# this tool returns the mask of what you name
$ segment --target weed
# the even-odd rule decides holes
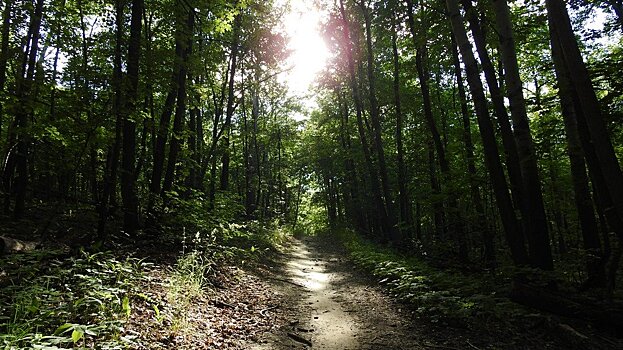
[[[131,258],[120,260],[111,253],[101,253],[93,254],[82,252],[78,257],[67,257],[58,252],[32,252],[34,253],[17,254],[1,259],[0,264],[7,267],[11,285],[3,288],[0,297],[0,310],[2,315],[11,315],[0,319],[0,345],[5,349],[38,348],[43,349],[59,349],[71,347],[90,347],[123,348],[126,342],[122,337],[123,325],[131,314],[131,300],[136,291],[138,283],[142,278],[142,270],[148,265],[142,261]]]
[[[167,293],[166,300],[172,312],[171,330],[174,332],[184,332],[189,328],[187,315],[195,300],[202,297],[208,289],[209,282],[207,277],[211,270],[211,262],[197,251],[194,251],[181,256],[178,260],[172,272],[167,288]],[[156,309],[156,318],[160,317],[160,310]]]

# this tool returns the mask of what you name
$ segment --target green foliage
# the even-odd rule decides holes
[[[167,243],[172,243],[181,246],[181,254],[200,254],[192,259],[202,258],[217,261],[224,259],[230,259],[241,261],[258,258],[263,253],[281,244],[291,233],[287,227],[281,225],[279,218],[269,222],[248,219],[238,197],[227,192],[218,192],[213,207],[207,197],[195,191],[191,196],[182,196],[175,192],[169,192],[170,202],[161,220],[163,224],[161,240]]]
[[[36,252],[24,254],[15,254],[2,259],[0,265],[6,267],[11,285],[4,287],[0,296],[0,312],[3,316],[0,320],[0,345],[5,349],[31,348],[48,349],[74,347],[123,348],[132,338],[122,336],[123,326],[132,313],[132,298],[138,294],[138,282],[143,279],[142,270],[150,265],[135,258],[119,259],[110,252],[91,254],[82,251],[78,257],[66,258],[63,254],[55,252]]]
[[[296,234],[313,235],[327,231],[329,227],[328,226],[326,208],[318,203],[318,197],[314,191],[308,191],[303,197],[300,206],[299,218],[297,224],[294,228]]]
[[[242,221],[244,207],[240,205],[237,198],[226,193],[219,193],[213,206],[205,195],[198,192],[183,196],[176,192],[171,191],[169,195],[169,203],[165,210],[162,220],[164,227],[162,240],[182,243],[183,253],[189,250],[210,250],[236,237],[244,236],[248,232],[243,224],[236,224]]]
[[[413,306],[417,315],[424,317],[432,322],[475,327],[489,322],[502,323],[512,316],[522,313],[522,309],[503,296],[506,291],[499,285],[504,285],[500,279],[492,276],[475,276],[449,270],[440,270],[432,267],[420,258],[401,255],[388,248],[382,248],[361,238],[350,230],[340,230],[338,234],[350,253],[352,259],[357,265],[370,272],[397,298]]]

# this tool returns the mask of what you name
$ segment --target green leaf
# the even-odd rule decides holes
[[[54,333],[54,335],[58,335],[65,332],[66,331],[72,328],[73,328],[74,325],[70,323],[66,323],[58,327]]]
[[[84,336],[84,332],[80,331],[82,330],[74,329],[71,335],[72,341],[75,343],[79,341]]]
[[[129,299],[127,295],[123,297],[122,304],[122,309],[126,315],[128,317],[129,317],[131,313],[131,309]]]

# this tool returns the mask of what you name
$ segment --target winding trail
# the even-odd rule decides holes
[[[299,240],[294,240],[280,265],[274,268],[272,276],[262,276],[268,278],[277,292],[282,295],[282,303],[278,311],[285,316],[285,323],[276,331],[264,337],[254,349],[330,349],[351,350],[374,349],[418,349],[431,348],[422,346],[422,341],[418,339],[418,331],[414,328],[409,312],[402,309],[385,295],[365,277],[355,271],[351,263],[345,260],[335,244],[313,237],[306,237]]]

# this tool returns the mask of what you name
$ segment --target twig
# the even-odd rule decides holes
[[[292,333],[288,332],[287,335],[291,338],[296,341],[304,344],[310,347],[312,347],[312,342],[309,340],[294,333]]]
[[[307,288],[307,287],[301,284],[300,284],[284,279],[272,277],[269,277],[270,279],[287,283],[303,288]]]
[[[469,341],[467,341],[467,344],[472,348],[477,350],[481,350],[481,349],[474,345]]]
[[[280,306],[271,306],[273,307],[266,308],[260,311],[260,313],[263,317],[267,317],[267,315],[265,313],[271,310],[278,308]]]

